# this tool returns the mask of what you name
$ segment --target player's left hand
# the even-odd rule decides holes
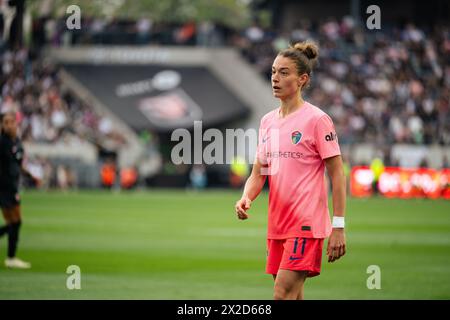
[[[328,262],[333,262],[338,259],[344,255],[345,255],[346,250],[346,246],[345,233],[344,228],[333,228],[331,234],[329,238],[327,249]]]

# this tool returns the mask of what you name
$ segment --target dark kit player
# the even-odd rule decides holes
[[[0,115],[0,205],[6,225],[0,227],[0,238],[4,235],[8,235],[8,242],[7,257],[5,261],[5,267],[26,269],[31,267],[30,263],[23,261],[15,256],[19,239],[19,233],[22,221],[19,191],[19,180],[22,173],[34,180],[37,181],[31,174],[22,167],[24,152],[22,144],[18,137],[17,130],[16,114],[13,112],[8,112]]]

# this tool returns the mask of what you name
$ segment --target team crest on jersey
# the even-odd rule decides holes
[[[302,137],[302,133],[298,131],[294,131],[293,133],[292,131],[291,139],[292,143],[296,145],[301,141]]]

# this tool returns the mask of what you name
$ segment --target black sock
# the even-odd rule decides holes
[[[5,226],[0,227],[0,236],[1,238],[4,234],[8,233],[9,229],[9,225],[5,225]]]
[[[19,238],[19,230],[21,225],[21,221],[17,221],[19,222],[12,223],[10,226],[8,242],[8,257],[11,258],[15,257],[17,249],[17,246]]]

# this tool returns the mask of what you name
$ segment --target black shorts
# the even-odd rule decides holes
[[[20,205],[20,196],[18,191],[16,190],[12,190],[6,191],[0,190],[0,208],[5,208],[7,209]]]

